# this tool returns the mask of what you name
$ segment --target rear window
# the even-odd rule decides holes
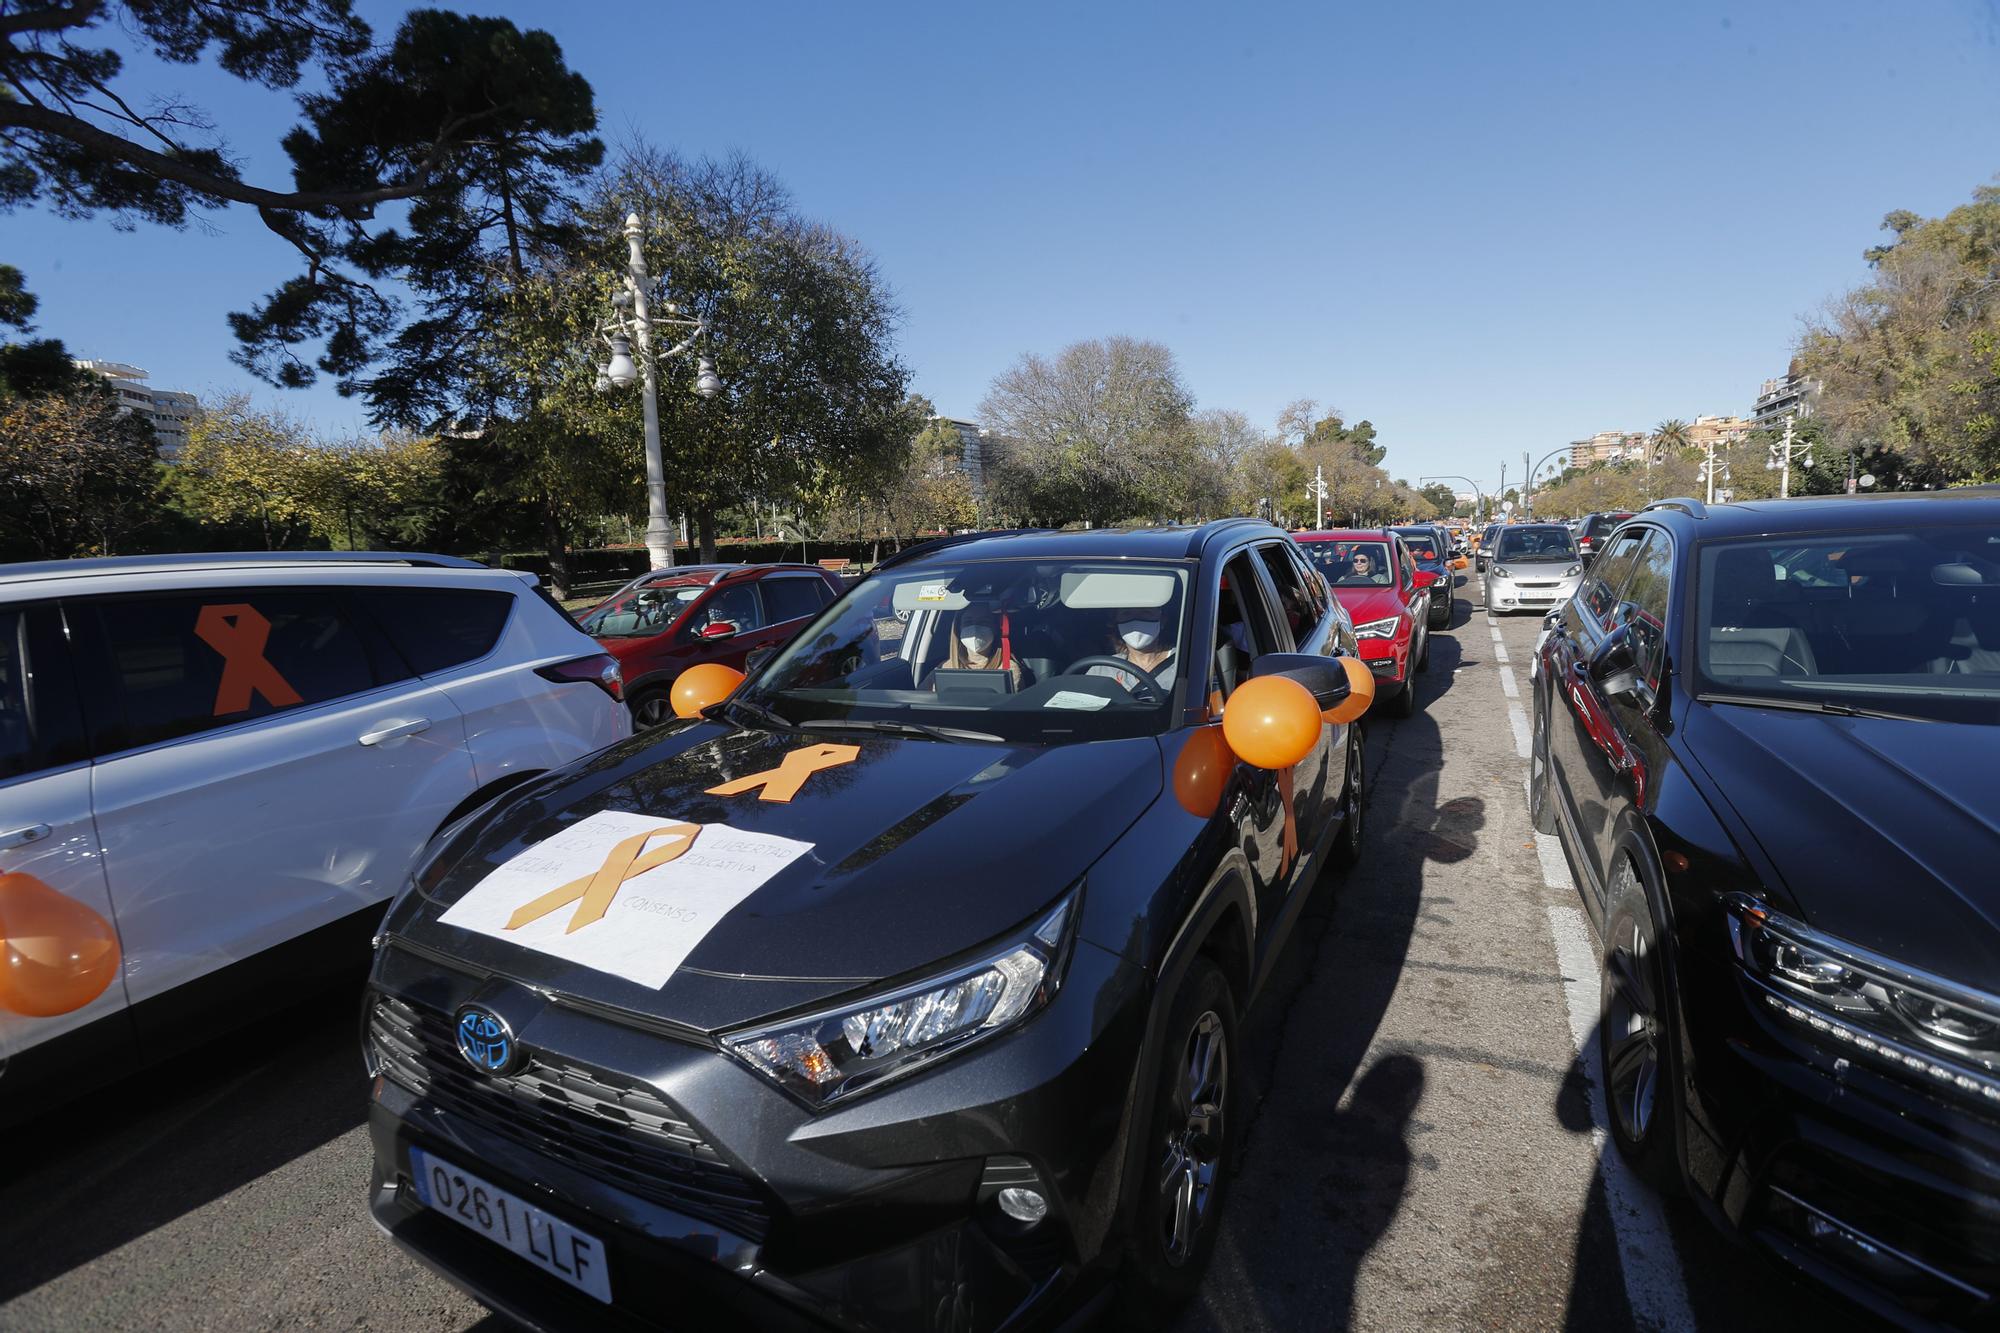
[[[419,675],[434,673],[478,659],[493,651],[516,599],[504,592],[471,589],[369,588],[352,593],[381,626],[409,667]]]
[[[781,623],[815,615],[826,605],[828,590],[823,580],[815,576],[783,576],[763,580],[762,588],[770,623]]]

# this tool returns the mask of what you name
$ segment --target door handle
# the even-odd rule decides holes
[[[387,724],[362,734],[358,739],[361,745],[370,746],[424,732],[432,725],[429,719],[420,718],[412,720]]]
[[[0,850],[7,850],[30,844],[47,837],[52,831],[49,825],[40,823],[0,833]]]

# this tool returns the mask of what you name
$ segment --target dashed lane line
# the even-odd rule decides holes
[[[1506,697],[1511,700],[1518,700],[1519,694],[1517,683],[1513,672],[1509,666],[1503,665],[1499,668],[1499,673],[1502,690]]]
[[[1508,718],[1514,737],[1517,756],[1525,760],[1531,756],[1529,720],[1518,702],[1508,704]]]

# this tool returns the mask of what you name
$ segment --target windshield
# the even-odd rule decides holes
[[[1494,554],[1496,560],[1518,563],[1572,562],[1578,557],[1573,535],[1566,527],[1559,525],[1507,528],[1500,534]]]
[[[1336,541],[1301,543],[1301,549],[1334,587],[1351,587],[1388,586],[1393,580],[1389,549],[1384,541]]]
[[[661,633],[669,629],[691,603],[697,599],[709,584],[710,576],[693,577],[682,575],[634,584],[595,608],[578,623],[584,632],[598,638],[642,637]]]
[[[1711,544],[1701,551],[1695,648],[1703,692],[1883,711],[1928,718],[1993,724],[2000,721],[2000,527],[1928,527],[1916,529]]]
[[[775,658],[744,696],[786,724],[814,730],[918,725],[969,731],[1007,740],[1056,743],[1156,734],[1167,728],[1175,687],[1181,680],[1189,570],[1187,565],[1113,560],[1012,560],[933,562],[876,573],[854,589]]]
[[[1417,559],[1431,561],[1438,559],[1438,551],[1434,533],[1428,530],[1409,531],[1398,529],[1399,534]]]

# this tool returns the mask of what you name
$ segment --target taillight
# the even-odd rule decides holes
[[[548,680],[558,682],[587,682],[596,685],[615,701],[622,701],[623,693],[622,670],[618,659],[608,654],[599,653],[537,668],[537,674]]]

